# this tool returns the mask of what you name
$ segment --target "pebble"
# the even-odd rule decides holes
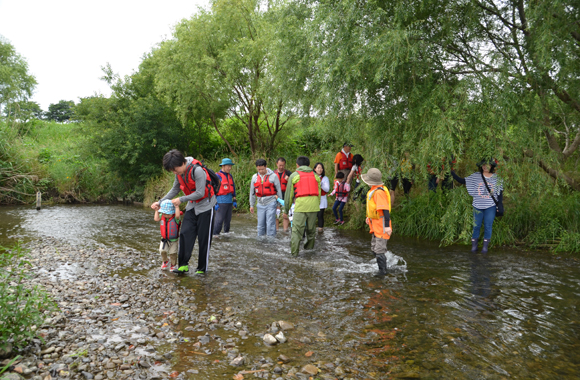
[[[309,364],[307,365],[305,365],[301,370],[302,373],[308,374],[313,376],[318,374],[319,370],[316,366]]]
[[[274,345],[278,343],[278,341],[275,337],[270,334],[265,334],[263,338],[264,343],[265,343],[268,345]]]
[[[280,343],[284,343],[288,340],[287,339],[282,331],[275,336],[275,339]]]
[[[245,362],[245,360],[243,356],[239,356],[235,358],[230,362],[230,365],[235,366],[243,366]]]

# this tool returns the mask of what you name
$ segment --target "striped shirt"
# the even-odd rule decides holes
[[[482,175],[480,172],[476,172],[465,178],[465,182],[468,193],[473,199],[472,206],[478,209],[486,209],[495,206],[495,203],[483,182]],[[491,178],[485,177],[485,179],[489,188],[494,195],[496,200],[503,189],[503,181],[494,173]]]

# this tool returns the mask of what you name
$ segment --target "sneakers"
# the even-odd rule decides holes
[[[344,225],[345,223],[345,221],[343,220],[339,222],[339,225]]]
[[[165,270],[167,269],[169,265],[169,261],[166,261],[162,263],[161,270]],[[173,270],[173,267],[170,269]]]
[[[198,275],[205,274],[205,271],[199,270],[194,274]]]
[[[171,265],[170,270],[172,273],[177,267],[177,265]]]
[[[173,273],[182,274],[187,273],[189,270],[187,265],[183,266],[181,266],[172,270]]]
[[[336,225],[340,224],[341,221],[338,219],[336,219],[334,223],[334,225]]]

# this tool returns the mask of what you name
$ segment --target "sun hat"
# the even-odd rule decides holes
[[[233,165],[231,166],[235,165],[230,158],[224,158],[219,166],[222,167],[220,166],[227,165]]]
[[[166,199],[161,202],[159,213],[166,214],[174,214],[175,212],[175,207],[171,201]]]
[[[367,172],[366,174],[362,174],[361,177],[364,182],[370,186],[380,186],[384,184],[382,180],[382,175],[379,169],[375,168],[370,168]]]

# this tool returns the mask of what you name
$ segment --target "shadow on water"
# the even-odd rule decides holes
[[[377,268],[370,249],[369,233],[326,228],[317,238],[315,249],[296,258],[289,256],[290,235],[281,233],[273,240],[256,238],[255,220],[243,215],[235,215],[231,232],[213,241],[208,275],[178,277],[156,270],[142,270],[138,272],[190,290],[195,299],[196,312],[212,316],[215,310],[230,310],[245,318],[250,335],[243,339],[226,330],[217,329],[211,333],[223,340],[238,339],[240,352],[274,361],[281,353],[291,358],[297,367],[317,360],[328,368],[345,367],[352,371],[345,376],[356,378],[418,377],[425,378],[574,378],[580,374],[580,269],[576,259],[561,259],[545,253],[525,253],[496,248],[489,255],[469,254],[466,247],[456,246],[441,248],[435,243],[394,237],[388,246],[398,267],[383,278],[372,277]],[[102,245],[124,249],[128,247],[157,261],[158,228],[149,210],[122,206],[53,206],[40,211],[19,207],[0,208],[0,245],[19,237],[25,241],[39,235],[48,235],[77,244]],[[193,378],[224,378],[236,372],[216,354],[221,343],[208,343],[209,354],[197,351],[193,344],[203,332],[185,328],[186,323],[181,326],[188,341],[180,344],[176,348],[175,367],[179,372],[194,368],[198,373]],[[279,320],[291,321],[297,328],[287,333],[288,343],[267,348],[260,339],[272,322]],[[74,269],[70,268],[55,268],[61,277]],[[130,276],[134,270],[117,272],[121,276]],[[192,259],[195,264],[197,246]]]

